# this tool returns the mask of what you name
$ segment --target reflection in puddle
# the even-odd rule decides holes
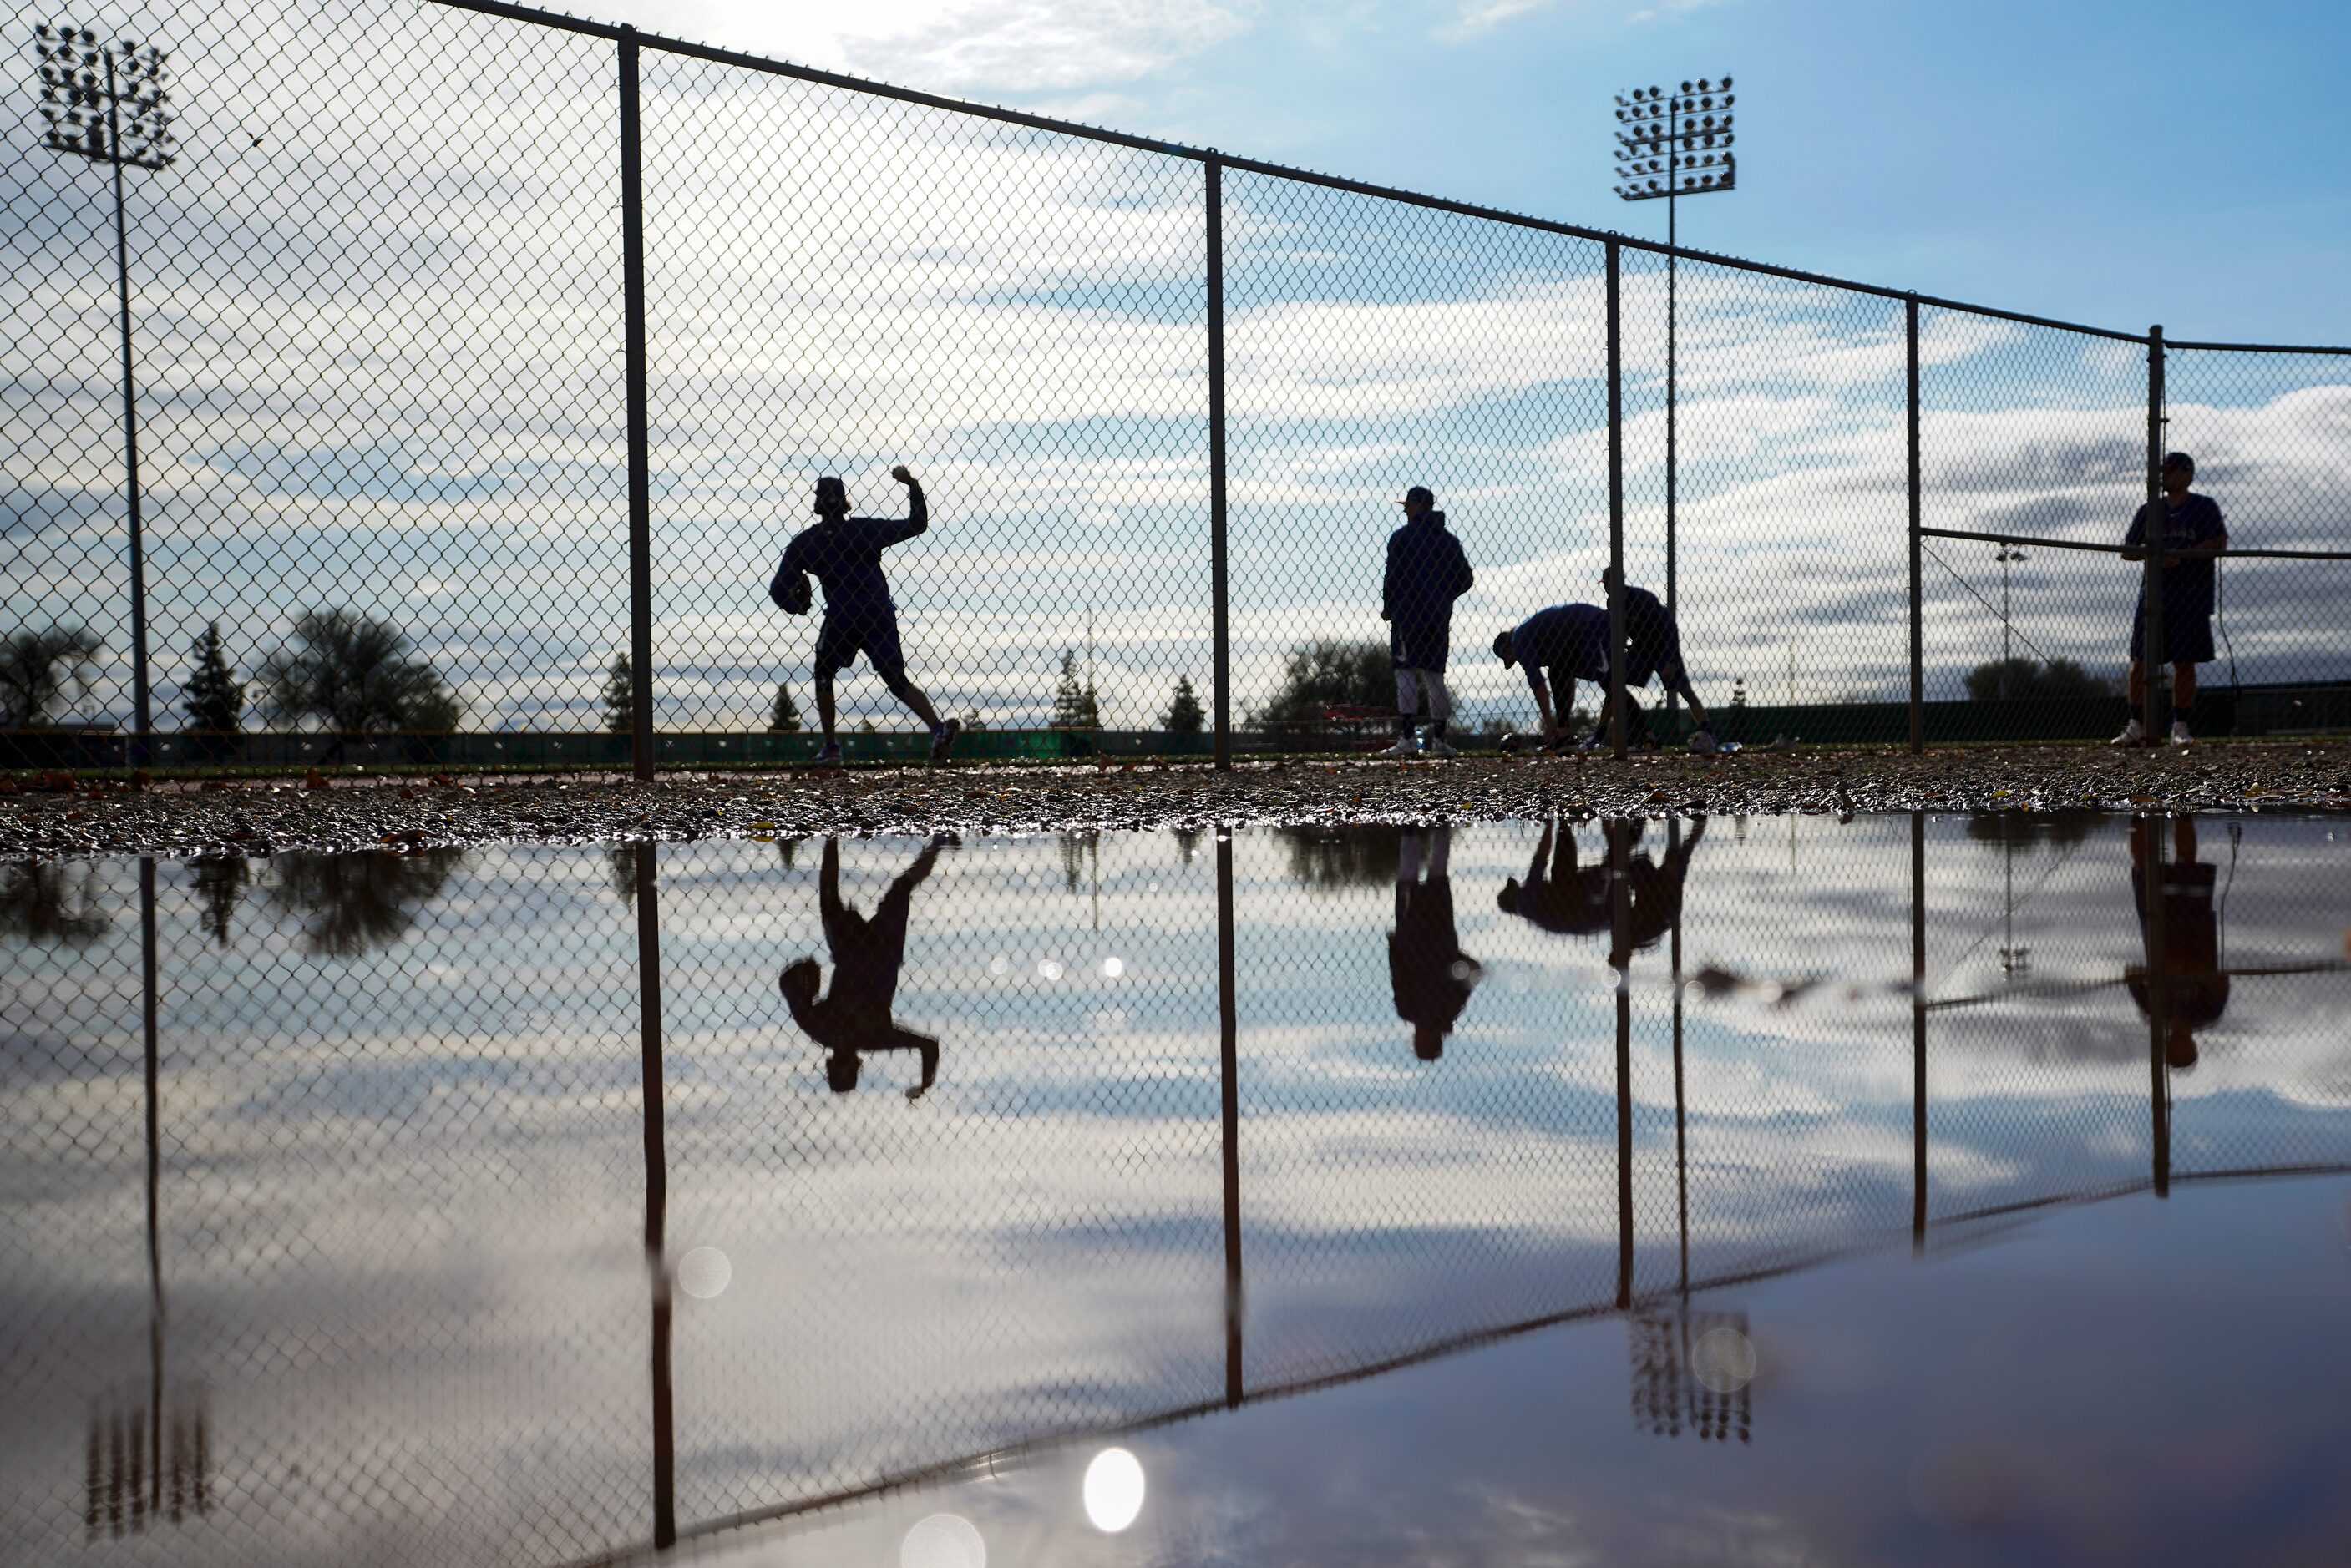
[[[2252,1388],[2225,1511],[2274,1507],[2286,1452],[2341,1403],[2332,1341],[2348,1209],[2335,1187],[2304,1221],[2281,1177],[2351,1168],[2345,965],[2351,847],[2325,819],[1861,818],[1717,828],[1694,821],[762,844],[0,867],[7,1310],[4,1555],[33,1562],[169,1531],[175,1560],[314,1562],[362,1537],[429,1561],[586,1560],[802,1518],[889,1531],[865,1561],[1053,1561],[1084,1536],[1142,1561],[1262,1556],[1221,1497],[1312,1513],[1329,1481],[1410,1440],[1384,1490],[1436,1515],[1510,1469],[1485,1430],[1617,1480],[1562,1511],[1595,1521],[1632,1497],[1688,1495],[1679,1451],[1806,1455],[1769,1503],[1799,1523],[1828,1478],[1878,1462],[1908,1528],[1974,1530],[2053,1507],[2000,1444],[2001,1420],[2205,1303],[2219,1332],[2147,1348],[2157,1379],[2234,1373]],[[2117,1319],[2095,1275],[2004,1281],[1995,1264],[2056,1230],[2119,1280],[2133,1259],[2172,1269],[2166,1314]],[[2031,1416],[2095,1445],[2191,1438],[2202,1384],[2177,1407],[2108,1395]],[[1915,1380],[1984,1419],[1899,1454],[1855,1402]],[[2256,1302],[2286,1382],[2236,1354],[2225,1314]],[[1325,1477],[1290,1475],[1283,1451],[1233,1457],[1276,1427],[1321,1455]],[[2241,1247],[2217,1273],[2195,1249],[2220,1206]],[[1328,1549],[1375,1560],[1391,1541],[1340,1533]]]

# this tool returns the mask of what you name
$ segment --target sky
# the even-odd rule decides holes
[[[2351,185],[2342,160],[2342,62],[2351,51],[2351,9],[2315,1],[1924,4],[1854,0],[878,0],[856,5],[766,5],[739,0],[594,0],[583,13],[894,82],[1584,224],[1663,238],[1664,205],[1617,202],[1609,161],[1613,95],[1635,86],[1731,73],[1740,94],[1740,189],[1687,205],[1682,238],[1691,246],[2085,323],[2214,341],[2351,343]]]

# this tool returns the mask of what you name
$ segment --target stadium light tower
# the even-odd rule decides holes
[[[1677,492],[1676,246],[1678,196],[1715,193],[1736,188],[1732,77],[1682,81],[1677,91],[1667,92],[1655,85],[1615,95],[1615,193],[1627,202],[1665,199],[1668,205],[1668,325],[1667,379],[1667,607],[1676,607]],[[1678,710],[1678,698],[1668,693],[1668,711]]]
[[[152,729],[146,633],[142,517],[127,260],[124,170],[127,166],[159,171],[174,162],[163,51],[126,39],[102,40],[91,29],[40,24],[35,29],[47,148],[55,152],[112,166],[132,622],[135,733],[131,761],[143,763]]]

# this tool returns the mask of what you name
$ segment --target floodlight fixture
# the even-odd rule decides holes
[[[143,764],[152,727],[147,642],[142,519],[125,205],[125,168],[160,171],[176,161],[165,50],[126,37],[102,37],[92,28],[40,23],[34,29],[45,146],[54,153],[110,167],[115,225],[132,643],[134,733],[129,760]]]
[[[1716,193],[1737,188],[1732,77],[1682,79],[1676,93],[1667,94],[1655,85],[1615,95],[1615,195],[1626,202],[1667,199],[1668,206],[1666,407],[1667,410],[1666,603],[1670,609],[1676,603],[1677,479],[1677,198]],[[1678,696],[1668,695],[1669,711],[1678,708]]]

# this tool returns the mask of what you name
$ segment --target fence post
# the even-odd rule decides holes
[[[2143,711],[2149,744],[2161,744],[2168,714],[2168,690],[2162,690],[2157,670],[2164,665],[2163,618],[2165,517],[2160,468],[2163,451],[2164,358],[2162,327],[2158,324],[2150,327],[2148,352],[2147,462],[2147,506],[2141,541],[2144,551],[2144,604],[2142,633]]]
[[[2139,868],[2141,906],[2145,912],[2145,967],[2149,1040],[2150,1095],[2150,1159],[2153,1190],[2159,1199],[2168,1197],[2170,1165],[2168,1053],[2171,1030],[2168,983],[2168,934],[2164,896],[2169,818],[2149,811],[2134,817],[2130,831],[2144,837]]]
[[[1212,672],[1214,715],[1213,763],[1217,770],[1228,771],[1232,765],[1231,744],[1228,577],[1228,520],[1225,380],[1221,157],[1212,148],[1206,158],[1206,246],[1207,295],[1212,628]]]
[[[1911,942],[1911,994],[1913,1064],[1913,1179],[1911,1226],[1914,1251],[1924,1251],[1928,1198],[1927,1014],[1926,998],[1927,945],[1924,813],[1913,810],[1910,815]]]
[[[1924,746],[1923,696],[1922,464],[1920,432],[1921,413],[1917,298],[1914,293],[1906,298],[1907,496],[1909,602],[1909,753],[1919,755]]]
[[[1622,761],[1627,754],[1625,642],[1624,587],[1624,496],[1620,282],[1621,254],[1617,241],[1606,243],[1606,354],[1608,423],[1609,573],[1607,601],[1610,646],[1608,670],[1611,755]]]
[[[623,26],[618,49],[626,376],[632,743],[633,777],[649,782],[654,774],[649,455],[643,203],[639,104],[639,47],[634,28]]]
[[[1244,1287],[1238,1137],[1238,1039],[1232,849],[1229,826],[1219,825],[1216,844],[1219,1002],[1221,1148],[1225,1278],[1226,1404],[1236,1408],[1244,1401]]]
[[[1607,848],[1611,894],[1611,961],[1614,973],[1614,1053],[1617,1150],[1618,1266],[1615,1304],[1620,1311],[1632,1305],[1635,1269],[1635,1226],[1633,1210],[1633,1163],[1630,967],[1633,951],[1629,880],[1630,823],[1621,819],[1603,821],[1603,830]],[[1572,826],[1561,824],[1561,832],[1573,832]]]
[[[638,941],[641,1055],[641,1112],[644,1170],[643,1241],[652,1293],[650,1366],[653,1428],[654,1544],[664,1549],[675,1542],[674,1401],[672,1366],[673,1296],[666,1256],[666,1161],[656,844],[648,838],[633,845],[633,890]]]

